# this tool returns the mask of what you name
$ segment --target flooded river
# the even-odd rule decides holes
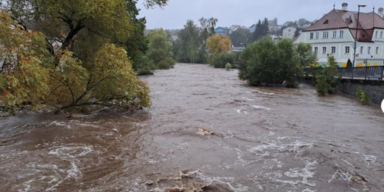
[[[300,89],[272,88],[259,88],[251,87],[237,78],[237,71],[227,71],[203,65],[178,64],[171,70],[157,71],[154,76],[141,78],[151,86],[153,107],[139,112],[120,111],[106,111],[88,116],[79,116],[69,119],[62,115],[40,114],[21,114],[17,116],[0,120],[0,191],[96,191],[148,191],[159,192],[164,191],[209,192],[277,192],[384,191],[384,115],[378,106],[363,106],[354,98],[342,95],[319,97],[312,87],[302,85]]]

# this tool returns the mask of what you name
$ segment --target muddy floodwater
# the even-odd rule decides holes
[[[0,120],[0,191],[8,192],[47,191],[140,191],[232,192],[331,192],[384,191],[384,115],[379,106],[363,106],[354,98],[343,95],[319,97],[313,87],[303,85],[298,89],[249,87],[245,82],[238,79],[236,70],[230,71],[212,68],[206,65],[177,64],[174,69],[155,72],[154,76],[142,77],[150,85],[153,108],[140,111],[104,111],[88,116],[79,116],[69,119],[62,115],[40,114],[24,114]]]

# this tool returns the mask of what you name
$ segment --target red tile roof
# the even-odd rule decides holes
[[[359,18],[359,23],[357,27],[357,12],[341,10],[334,9],[320,19],[311,26],[304,31],[313,31],[324,30],[339,29],[348,28],[355,39],[356,37],[356,28],[358,28],[358,41],[371,41],[374,29],[377,28],[384,29],[384,19],[377,14],[373,12],[367,13],[360,13]]]

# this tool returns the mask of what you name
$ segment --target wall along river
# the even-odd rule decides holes
[[[138,191],[165,191],[248,192],[260,191],[279,192],[384,191],[384,115],[378,106],[362,106],[357,99],[342,95],[319,97],[313,87],[303,85],[298,89],[249,87],[246,83],[238,79],[236,70],[230,71],[212,68],[206,65],[178,64],[172,70],[157,71],[155,75],[141,78],[150,85],[153,108],[140,111],[104,111],[90,116],[79,116],[69,119],[62,115],[40,114],[22,114],[0,120],[0,191]]]

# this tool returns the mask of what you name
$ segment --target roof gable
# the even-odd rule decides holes
[[[332,11],[325,15],[311,26],[306,29],[306,31],[307,31],[326,30],[327,29],[346,28],[348,28],[348,26],[344,20],[343,20],[337,12],[336,10],[332,10]]]

